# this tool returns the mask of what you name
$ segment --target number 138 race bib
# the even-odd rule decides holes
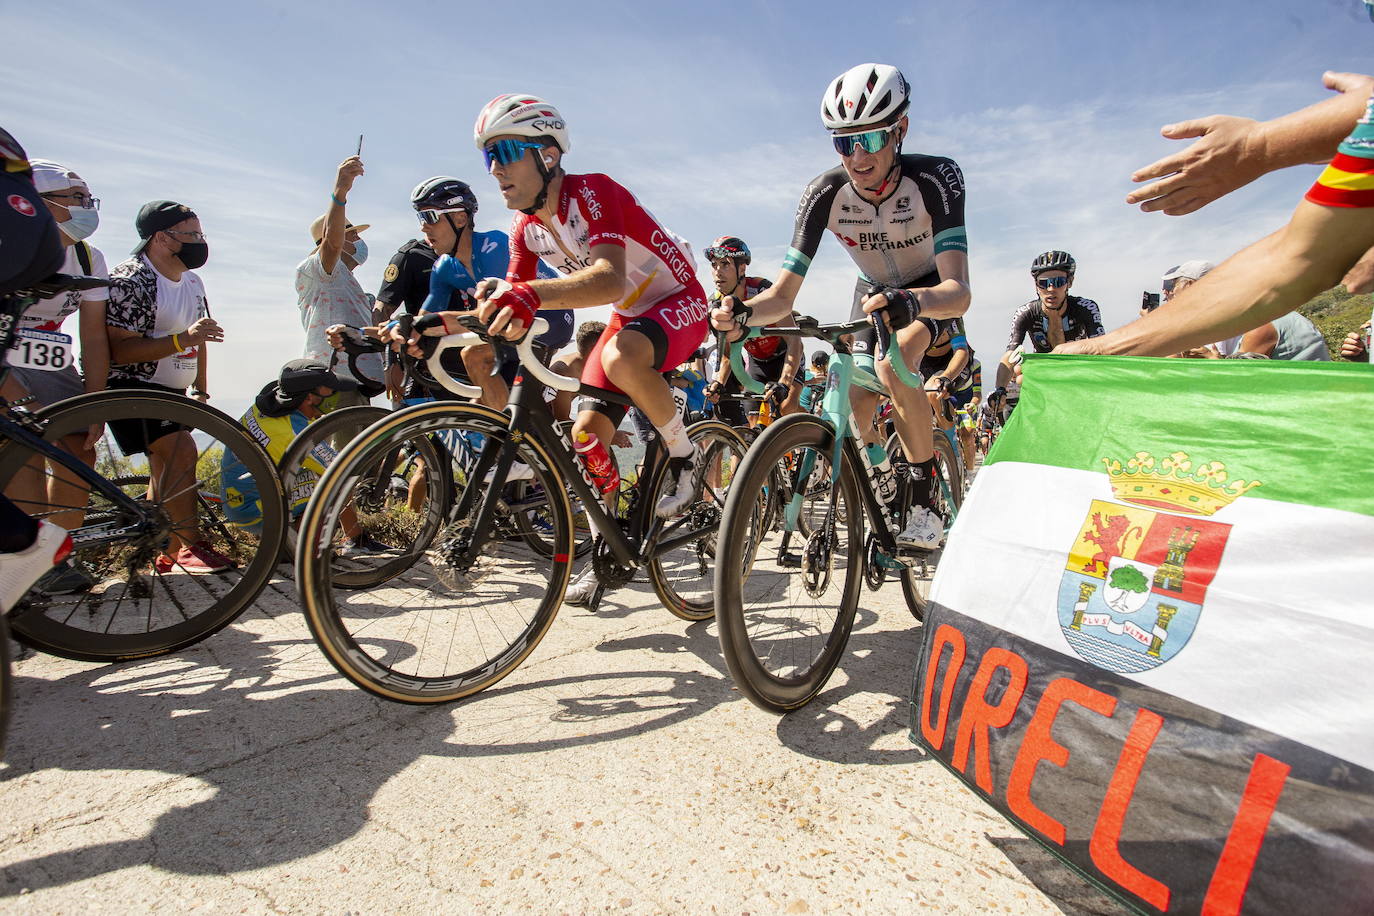
[[[7,364],[13,367],[50,371],[61,370],[73,365],[72,336],[58,332],[30,329],[19,329],[15,342],[6,355]]]

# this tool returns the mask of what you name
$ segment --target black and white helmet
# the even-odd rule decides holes
[[[909,84],[897,67],[884,64],[866,63],[852,68],[834,79],[824,94],[821,105],[821,115],[824,126],[830,131],[847,133],[893,123],[906,112],[909,100]]]
[[[1072,276],[1076,271],[1076,263],[1074,259],[1068,252],[1060,250],[1051,250],[1043,253],[1036,257],[1031,266],[1031,272],[1033,276],[1037,275],[1041,272],[1051,270],[1062,270]]]
[[[421,183],[412,191],[411,198],[414,209],[418,211],[425,210],[462,210],[474,215],[478,209],[478,202],[470,186],[461,180],[446,176],[435,176]]]

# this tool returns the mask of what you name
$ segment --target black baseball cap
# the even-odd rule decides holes
[[[149,240],[156,232],[165,230],[188,219],[194,218],[198,215],[185,205],[166,200],[148,202],[141,207],[135,221],[136,230],[141,240],[131,252],[136,255],[143,251]]]
[[[336,391],[347,391],[356,390],[359,386],[356,381],[338,376],[325,364],[307,357],[288,361],[281,369],[278,380],[278,387],[283,395],[294,395],[312,391],[322,384]]]

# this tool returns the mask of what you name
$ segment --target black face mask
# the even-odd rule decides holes
[[[208,259],[208,244],[204,242],[195,242],[191,243],[183,243],[179,251],[174,254],[187,269],[194,270],[204,265]]]

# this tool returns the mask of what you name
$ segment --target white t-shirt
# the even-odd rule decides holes
[[[200,318],[206,315],[206,296],[202,281],[194,272],[187,271],[177,283],[170,280],[154,270],[157,276],[157,308],[153,331],[147,337],[162,337],[185,331]],[[185,389],[196,381],[198,347],[190,346],[182,352],[159,360],[155,371],[149,381],[175,389]]]
[[[372,325],[372,304],[351,270],[339,258],[332,273],[325,273],[317,250],[297,266],[296,285],[302,325],[306,335],[302,356],[328,364],[334,351],[329,345],[325,328],[335,324],[345,324],[359,327]],[[367,354],[357,359],[360,371],[376,382],[382,381],[383,371],[381,354]],[[344,378],[352,378],[342,357],[334,371]]]
[[[83,291],[72,291],[37,301],[26,309],[20,321],[21,328],[55,331],[59,330],[64,320],[77,311],[82,301],[101,301],[107,298],[107,288],[102,287]],[[77,276],[88,275],[80,263],[77,253],[77,245],[66,247],[64,261],[60,273]],[[91,269],[89,275],[109,281],[109,273],[106,261],[102,253],[92,246],[90,250]]]

